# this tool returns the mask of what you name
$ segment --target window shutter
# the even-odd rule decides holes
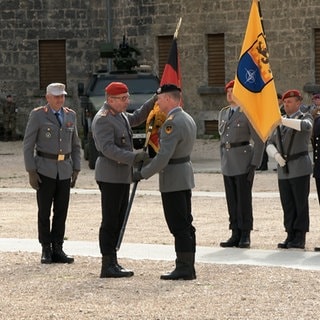
[[[210,34],[207,39],[208,43],[208,86],[225,86],[225,55],[224,51],[225,47],[224,40],[224,34]]]
[[[66,57],[65,40],[39,40],[39,61],[40,83],[40,89],[45,89],[48,84],[55,82],[60,82],[66,84]]]
[[[159,37],[158,38],[158,51],[159,57],[158,55],[159,69],[159,79],[161,79],[164,69],[165,66],[168,61],[170,51],[172,43],[173,37],[171,36],[161,36]]]

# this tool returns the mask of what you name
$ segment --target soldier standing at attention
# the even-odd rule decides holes
[[[312,115],[308,112],[304,114],[301,110],[302,98],[301,93],[297,90],[289,90],[284,93],[282,98],[286,115],[282,119],[279,138],[279,131],[275,131],[267,143],[267,149],[268,155],[277,161],[278,183],[281,203],[284,216],[284,225],[287,236],[285,240],[278,244],[278,248],[284,249],[293,248],[305,249],[305,233],[309,231],[309,205],[308,200],[310,188],[310,176],[312,172],[312,163],[308,153],[308,147],[312,133],[313,123]],[[282,140],[282,146],[278,142]]]
[[[221,139],[220,153],[221,155],[221,170],[223,175],[229,218],[229,229],[233,230],[231,236],[227,241],[219,243],[221,247],[229,247],[250,248],[250,234],[253,227],[252,198],[252,187],[256,168],[261,162],[264,148],[264,144],[255,131],[246,116],[234,102],[232,93],[234,84],[234,79],[225,85],[225,89],[229,105],[221,110],[219,114],[219,132]],[[250,142],[252,139],[254,143],[254,147]]]
[[[65,254],[63,250],[63,246],[65,231],[65,226],[69,202],[70,191],[70,187],[74,187],[80,169],[81,147],[78,135],[76,123],[76,113],[72,110],[64,106],[66,93],[64,84],[58,83],[52,83],[47,86],[46,93],[47,105],[33,109],[30,114],[25,133],[24,140],[24,159],[26,171],[29,173],[29,180],[31,187],[37,191],[38,217],[38,235],[42,248],[41,263],[49,264],[53,262],[60,263],[70,263],[75,262],[73,258]],[[53,206],[52,225],[50,229],[50,217],[52,204]]]
[[[157,90],[159,110],[165,113],[167,117],[161,128],[160,135],[160,148],[158,153],[149,164],[142,168],[141,172],[137,171],[134,174],[134,180],[138,181],[142,179],[147,179],[156,173],[159,173],[159,185],[165,217],[168,227],[174,238],[176,257],[176,268],[171,272],[161,275],[160,279],[165,280],[191,280],[196,279],[195,267],[194,269],[196,245],[195,229],[192,224],[193,218],[191,210],[191,189],[195,187],[194,180],[194,175],[190,157],[196,139],[197,129],[194,119],[179,106],[181,99],[181,89],[172,84],[165,84]]]
[[[319,102],[312,111],[312,115],[314,120],[311,141],[313,149],[313,177],[315,180],[316,187],[319,205],[320,203],[320,94],[317,94],[318,97],[315,99],[319,100]],[[320,251],[320,247],[318,246],[313,249],[316,251]]]
[[[132,166],[138,164],[149,156],[144,152],[133,153],[133,143],[131,126],[137,126],[144,122],[154,105],[155,101],[154,97],[150,99],[132,114],[126,112],[129,102],[129,91],[127,86],[121,82],[112,82],[105,88],[106,100],[104,104],[95,116],[92,125],[93,136],[99,155],[96,162],[95,169],[95,177],[101,193],[102,219],[99,232],[99,242],[102,259],[101,278],[111,278],[130,277],[134,275],[133,271],[125,269],[117,263],[116,246],[123,223],[129,199],[130,184],[132,181]]]

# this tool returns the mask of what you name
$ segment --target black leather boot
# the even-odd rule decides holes
[[[222,247],[238,247],[240,239],[240,230],[238,229],[232,229],[232,234],[230,238],[226,241],[225,242],[221,242],[220,245]]]
[[[250,248],[250,242],[251,244],[250,237],[250,231],[248,230],[242,230],[241,233],[241,235],[238,247],[241,248]]]
[[[172,272],[161,275],[160,279],[165,280],[192,280],[196,279],[196,275],[194,265],[195,257],[195,253],[193,252],[177,252],[176,267]]]
[[[287,232],[287,238],[283,241],[284,242],[278,243],[277,247],[280,249],[288,249],[288,243],[292,241],[294,238],[294,232],[290,231],[291,232]]]
[[[305,240],[306,232],[300,231],[295,231],[295,235],[293,240],[289,242],[288,243],[287,247],[288,249],[292,248],[303,249],[305,248]]]
[[[51,264],[52,262],[52,252],[51,245],[49,244],[44,244],[43,243],[42,248],[41,263],[44,264]]]
[[[102,257],[102,266],[100,276],[100,278],[113,278],[130,277],[134,275],[134,272],[130,270],[125,269],[118,264],[116,254],[111,254],[113,255],[106,255]]]
[[[52,246],[52,262],[59,263],[65,263],[70,264],[74,262],[74,258],[70,256],[66,255],[62,248],[62,243],[53,243]]]

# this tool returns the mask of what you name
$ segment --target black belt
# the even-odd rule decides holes
[[[69,159],[71,154],[70,153],[66,154],[52,154],[39,151],[37,151],[37,155],[41,157],[42,157],[55,160],[59,161],[63,161],[64,160]]]
[[[244,142],[229,143],[230,142],[222,143],[221,146],[222,147],[226,149],[235,148],[233,147],[238,147],[242,146],[249,145],[249,141],[242,141]]]
[[[286,156],[288,155],[285,155],[284,157],[287,162],[290,161],[298,159],[298,158],[309,154],[308,151],[304,151],[302,152]]]
[[[191,161],[190,160],[190,156],[185,156],[187,157],[178,158],[170,159],[168,163],[169,164],[179,164],[187,162]]]

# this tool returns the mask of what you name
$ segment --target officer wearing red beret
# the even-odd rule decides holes
[[[101,278],[112,277],[129,277],[133,276],[133,272],[123,268],[118,264],[116,252],[116,247],[126,210],[128,205],[130,184],[132,181],[132,167],[144,160],[149,156],[144,152],[133,153],[133,144],[131,127],[137,126],[144,122],[154,105],[155,101],[154,97],[149,100],[132,114],[126,112],[129,102],[130,97],[128,87],[123,82],[112,82],[105,88],[106,100],[104,104],[94,117],[92,125],[92,129],[94,141],[99,154],[95,166],[95,177],[101,193],[102,219],[99,234],[99,241],[102,258]]]
[[[312,96],[312,105],[310,106],[310,110],[311,114],[317,114],[319,112],[320,108],[320,93],[314,93]]]
[[[309,229],[309,208],[308,199],[310,187],[310,175],[312,172],[312,164],[308,152],[308,147],[312,131],[313,121],[312,117],[310,113],[304,113],[300,110],[302,102],[302,96],[299,90],[288,90],[283,94],[282,98],[286,115],[282,118],[281,137],[278,136],[279,131],[275,131],[267,143],[267,151],[269,156],[275,158],[278,164],[278,182],[280,197],[284,215],[284,225],[287,236],[284,242],[278,244],[278,248],[284,249],[293,248],[299,248],[303,249],[305,246],[305,236]],[[281,146],[279,141],[283,141]]]
[[[220,243],[220,247],[231,247],[250,248],[250,234],[253,227],[252,200],[252,186],[256,167],[260,165],[264,148],[264,144],[257,134],[244,114],[233,100],[233,91],[234,81],[232,80],[226,84],[225,89],[229,105],[221,110],[219,114],[219,131],[221,144],[220,148],[221,160],[221,169],[223,176],[229,216],[229,227],[232,231],[231,237],[226,241]],[[254,140],[254,146],[249,142]]]

